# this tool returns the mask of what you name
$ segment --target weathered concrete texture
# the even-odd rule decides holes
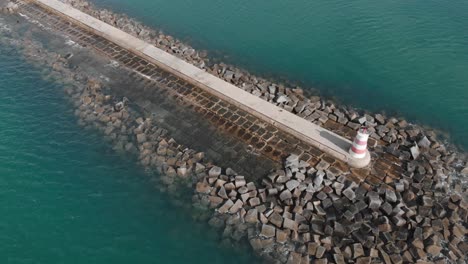
[[[192,65],[174,56],[124,32],[70,6],[54,0],[33,0],[37,3],[50,10],[86,27],[95,33],[139,55],[193,84],[231,104],[253,115],[258,119],[275,126],[294,137],[309,144],[342,161],[347,162],[355,167],[365,167],[370,159],[353,159],[348,152],[351,145],[350,141],[327,130],[263,100]]]

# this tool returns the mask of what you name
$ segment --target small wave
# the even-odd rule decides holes
[[[92,193],[87,195],[89,196],[87,197],[103,197],[103,194],[101,193]]]
[[[110,82],[110,78],[106,76],[102,75],[98,76],[100,77],[100,79],[104,80],[106,82]]]
[[[65,43],[66,45],[76,48],[81,48],[81,46],[77,43],[74,41],[70,39],[67,39]]]
[[[37,20],[33,19],[30,17],[22,13],[18,13],[20,16],[26,19],[32,23],[40,27],[40,28],[48,30],[52,30],[53,29],[41,23]]]
[[[11,28],[5,24],[3,23],[5,22],[3,18],[0,18],[0,32],[11,32]]]
[[[115,60],[111,60],[110,63],[106,64],[106,67],[117,68],[121,65],[116,61]]]

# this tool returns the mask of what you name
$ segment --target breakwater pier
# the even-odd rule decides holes
[[[251,127],[260,127],[273,134],[279,130],[282,134],[277,136],[276,142],[283,138],[290,139],[289,147],[295,147],[295,142],[314,147],[330,155],[335,158],[358,167],[367,166],[368,160],[360,164],[349,155],[348,151],[351,146],[350,141],[334,133],[305,120],[242,90],[210,74],[147,43],[90,16],[82,13],[58,1],[38,1],[37,3],[48,10],[65,17],[75,22],[76,39],[96,48],[130,67],[137,72],[153,81],[163,73],[172,73],[179,83],[171,87],[188,101],[192,99],[192,104],[200,106],[220,119],[227,119],[223,114],[231,113],[234,108],[239,111],[239,120],[232,118],[239,126],[246,123],[247,135],[252,134],[251,138],[257,138],[257,142],[251,142],[260,152],[266,144],[264,140]],[[276,156],[283,157],[289,153],[277,145],[272,151]],[[88,36],[82,36],[77,28],[81,25],[90,32]],[[60,25],[63,31],[73,34],[72,25]],[[297,150],[306,153],[308,150]]]
[[[465,164],[457,165],[457,153],[449,150],[438,140],[435,134],[401,120],[380,115],[359,114],[313,97],[272,84],[258,89],[240,88],[235,85],[237,72],[223,69],[214,76],[209,69],[198,68],[152,45],[61,2],[49,0],[15,1],[3,9],[10,13],[22,15],[43,25],[48,30],[65,35],[82,47],[89,48],[121,65],[131,78],[146,82],[146,96],[150,102],[152,93],[161,93],[203,119],[233,142],[240,142],[238,146],[220,146],[235,150],[230,159],[238,157],[237,148],[246,148],[265,159],[264,167],[277,166],[270,173],[249,178],[235,171],[246,162],[228,169],[204,161],[205,155],[176,142],[165,130],[155,126],[151,118],[138,116],[126,100],[135,101],[130,92],[126,98],[113,101],[108,99],[113,93],[105,94],[98,81],[88,82],[85,89],[76,88],[69,91],[77,105],[77,114],[84,124],[94,124],[124,149],[136,152],[143,166],[157,168],[163,175],[163,181],[173,192],[180,181],[190,183],[195,191],[193,197],[194,207],[215,210],[209,221],[215,228],[223,228],[225,235],[235,241],[248,240],[255,251],[270,261],[296,263],[412,263],[419,259],[433,262],[449,260],[456,262],[464,259],[467,209],[462,187],[451,186],[449,179],[453,175],[466,173]],[[350,160],[348,150],[357,130],[362,125],[370,126],[372,134],[369,142],[371,163],[357,166]],[[63,56],[52,64],[63,73],[74,75],[73,70],[66,67],[71,56]],[[133,107],[152,111],[143,101]]]

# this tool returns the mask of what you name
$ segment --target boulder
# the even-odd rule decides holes
[[[258,251],[262,249],[263,247],[262,240],[258,238],[254,238],[249,240],[250,244],[254,250]]]
[[[386,189],[385,192],[385,198],[387,202],[393,203],[397,202],[397,197],[394,191],[390,189]]]
[[[211,207],[214,208],[218,207],[223,201],[223,199],[219,197],[215,196],[209,196],[208,198],[210,202]]]
[[[129,142],[125,144],[125,151],[133,153],[137,151],[137,148],[135,147],[133,143]]]
[[[223,187],[225,186],[221,186],[217,193],[218,196],[224,199],[228,199],[228,196],[225,188]]]
[[[281,193],[279,197],[281,201],[286,201],[284,200],[290,199],[292,198],[292,194],[289,190],[285,190],[282,192]]]
[[[255,198],[251,198],[249,201],[249,205],[253,207],[260,205],[261,202],[259,198],[257,197],[253,197]]]
[[[196,185],[196,192],[201,193],[210,193],[211,189],[211,187],[208,183],[204,182],[198,182]]]
[[[246,185],[246,183],[245,179],[241,178],[237,178],[238,177],[240,176],[237,176],[236,178],[234,183],[235,183],[236,188],[238,188],[242,187]]]
[[[320,259],[321,258],[324,256],[326,249],[326,248],[322,246],[318,246],[316,250],[315,257]]]
[[[295,231],[298,229],[298,225],[295,221],[288,218],[284,218],[283,225],[284,228],[289,229]]]
[[[290,191],[292,191],[300,185],[300,183],[296,180],[291,180],[287,182],[286,183],[286,188]]]
[[[205,171],[205,166],[199,163],[196,163],[195,167],[195,171],[196,173],[200,173],[204,171]]]
[[[405,186],[403,182],[396,182],[395,184],[395,188],[397,192],[403,192],[405,190]]]
[[[467,166],[463,169],[462,169],[460,173],[464,176],[468,176],[468,166]]]
[[[396,226],[400,227],[406,224],[406,220],[402,217],[398,215],[392,217],[392,220]]]
[[[167,150],[168,150],[166,146],[164,146],[160,145],[157,149],[157,154],[161,156],[166,156],[167,154]]]
[[[295,252],[291,252],[288,259],[287,264],[301,264],[302,259],[302,255],[299,253]]]
[[[425,250],[426,250],[427,253],[433,255],[431,256],[435,256],[439,255],[442,249],[443,248],[437,245],[430,245],[428,246],[427,246]]]
[[[321,258],[319,259],[315,259],[313,263],[316,264],[328,264],[328,259],[326,258]]]
[[[230,182],[228,184],[227,182],[224,186],[224,187],[227,191],[231,191],[235,189],[235,187],[234,183]]]
[[[137,142],[140,144],[142,144],[146,142],[147,141],[146,134],[142,133],[141,133],[137,135]]]
[[[354,243],[356,244],[353,244],[353,258],[356,259],[360,257],[365,255],[365,254],[362,244],[358,243]]]
[[[234,205],[233,201],[229,199],[229,200],[226,201],[218,210],[218,212],[222,214],[227,213],[230,208]]]
[[[386,202],[382,204],[380,209],[387,215],[391,215],[393,211],[393,209],[390,203]]]
[[[315,242],[311,242],[309,243],[308,244],[307,249],[307,253],[310,255],[314,256],[316,253],[317,247],[318,249],[319,244]]]
[[[289,167],[292,164],[298,164],[299,162],[299,156],[294,154],[289,155],[286,159],[285,166],[285,167]]]
[[[114,110],[115,112],[119,112],[123,110],[124,108],[124,104],[123,102],[119,102],[114,105]]]
[[[271,223],[279,228],[281,228],[283,224],[283,217],[278,213],[277,212],[273,212],[269,217],[268,219]]]
[[[11,2],[9,2],[4,9],[8,12],[11,13],[15,13],[19,8],[18,4]]]
[[[274,95],[275,94],[276,94],[277,89],[276,85],[272,85],[274,84],[268,86],[268,91],[269,93]]]
[[[166,171],[166,176],[171,177],[175,177],[177,174],[176,170],[171,166],[169,166]]]
[[[271,189],[267,189],[267,192],[269,196],[272,196],[277,194],[278,193],[278,189],[274,188],[269,188]]]
[[[344,258],[342,254],[334,254],[333,257],[335,261],[335,264],[345,264],[345,262]]]
[[[375,210],[379,209],[382,203],[382,202],[378,194],[374,195],[369,195],[369,208],[373,210]]]
[[[320,170],[324,171],[329,168],[330,164],[324,160],[322,160],[314,167],[318,170]]]
[[[243,203],[239,198],[232,206],[229,210],[229,213],[233,214],[238,212],[242,207],[243,205]]]
[[[359,264],[370,264],[372,259],[371,257],[363,257],[356,259],[356,262],[354,263]]]
[[[289,102],[290,101],[290,97],[289,99],[286,95],[282,94],[284,95],[280,95],[276,97],[275,101],[280,104]]]
[[[323,170],[318,170],[315,175],[315,177],[313,181],[314,185],[317,187],[318,187],[322,185],[324,179],[325,173]]]
[[[419,148],[417,144],[416,144],[410,148],[410,151],[413,158],[415,160],[419,157],[420,153]]]
[[[242,195],[241,193],[241,198],[244,203],[248,203],[247,202],[250,196],[249,193],[243,193]]]
[[[344,196],[346,196],[349,200],[353,201],[356,197],[354,190],[350,189],[352,188],[348,188],[346,189],[342,192]]]
[[[272,226],[267,224],[263,224],[262,227],[261,231],[260,236],[267,238],[270,238],[275,237],[276,233],[276,228]]]
[[[244,218],[247,223],[254,223],[254,224],[258,222],[258,212],[256,208],[252,208],[254,209],[250,209],[246,214]]]
[[[214,178],[220,176],[222,169],[219,167],[215,166],[211,168],[208,173],[210,178],[211,177]]]
[[[375,119],[379,124],[384,125],[385,123],[385,118],[380,114],[376,114],[375,117]]]
[[[177,168],[177,175],[182,178],[187,178],[189,176],[189,172],[187,168],[185,167],[179,167],[181,168]]]
[[[280,229],[277,229],[276,232],[276,241],[279,243],[283,244],[287,242],[289,238],[288,232],[284,231]]]
[[[423,138],[419,140],[417,144],[419,147],[429,149],[431,145],[431,142],[429,140],[425,135]]]

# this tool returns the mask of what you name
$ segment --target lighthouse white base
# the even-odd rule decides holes
[[[356,158],[350,155],[350,157],[348,160],[348,165],[354,168],[363,168],[369,165],[371,158],[370,154],[368,150],[367,149],[365,155],[362,156],[362,158]]]

